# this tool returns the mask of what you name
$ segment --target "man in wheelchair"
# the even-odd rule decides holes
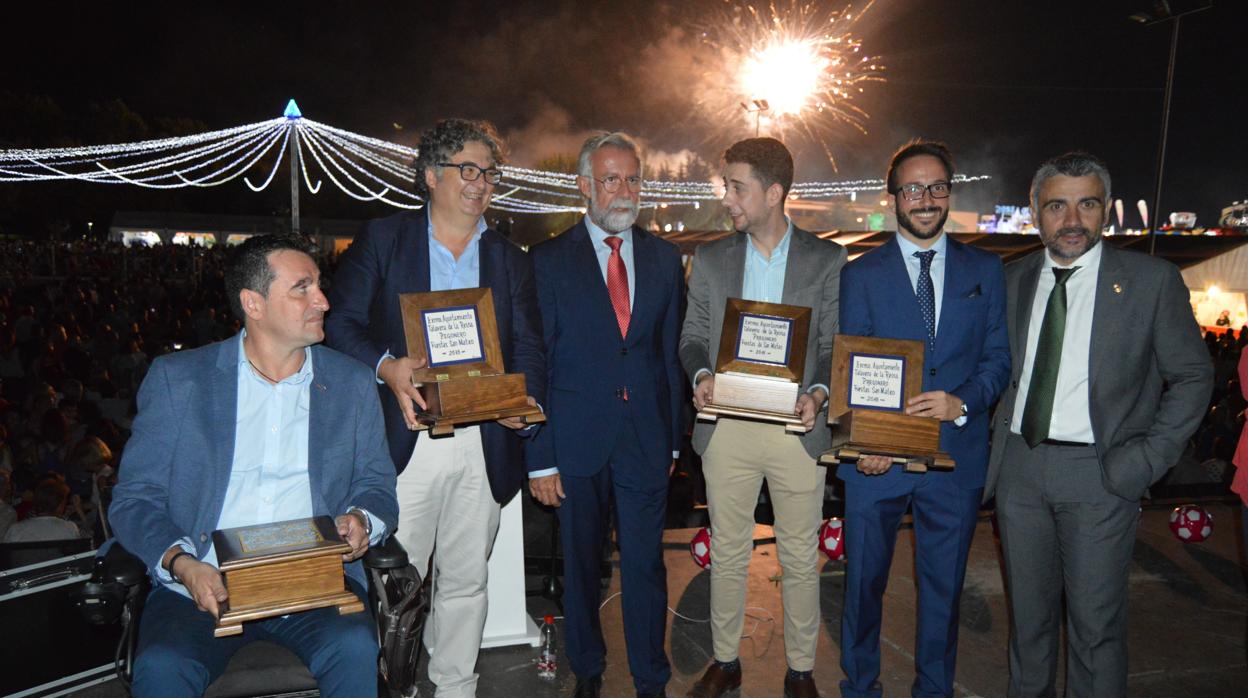
[[[211,534],[213,530],[322,515],[335,516],[338,532],[352,547],[344,557],[347,586],[368,605],[365,574],[358,559],[393,530],[397,516],[394,469],[389,457],[372,369],[323,346],[322,319],[329,305],[320,289],[320,275],[309,246],[297,237],[257,236],[235,249],[226,272],[227,294],[245,329],[237,336],[213,345],[160,357],[153,364],[138,394],[139,410],[124,452],[109,517],[118,541],[144,563],[153,582],[139,628],[132,683],[134,696],[200,696],[238,649],[256,640],[270,640],[289,648],[310,669],[323,696],[375,695],[379,646],[371,613],[340,614],[332,607],[245,623],[243,635],[214,638],[212,629],[229,595],[217,567]]]

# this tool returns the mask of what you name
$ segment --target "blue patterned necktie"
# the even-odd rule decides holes
[[[913,255],[919,259],[921,265],[916,286],[916,294],[926,327],[929,347],[934,349],[936,330],[934,286],[930,274],[931,264],[936,252],[935,250],[915,251]]]

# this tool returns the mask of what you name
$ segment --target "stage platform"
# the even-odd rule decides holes
[[[1214,517],[1215,534],[1201,544],[1182,544],[1169,533],[1166,507],[1146,507],[1136,546],[1130,582],[1130,696],[1242,696],[1248,683],[1246,640],[1248,636],[1248,592],[1239,562],[1242,546],[1237,506],[1214,504],[1207,507]],[[1007,673],[1006,643],[1008,622],[1001,570],[991,524],[986,517],[980,521],[971,554],[962,605],[956,696],[1005,696]],[[785,668],[779,587],[771,578],[781,572],[770,527],[758,526],[750,574],[747,619],[740,652],[744,673],[743,698],[779,697]],[[693,529],[672,529],[665,536],[671,609],[684,618],[669,614],[669,650],[674,674],[667,694],[681,697],[710,661],[711,644],[708,624],[709,572],[696,567],[687,550]],[[882,642],[882,681],[885,696],[909,695],[913,666],[916,597],[913,572],[913,533],[902,528],[886,600]],[[534,667],[535,651],[527,646],[484,650],[479,661],[479,698],[570,696],[575,680],[564,662],[555,681],[539,680]],[[839,696],[839,625],[845,566],[821,558],[822,626],[815,677],[823,696]],[[614,575],[604,593],[603,623],[609,653],[603,695],[617,697],[634,696],[624,649],[620,600],[618,575]],[[528,606],[533,617],[557,612],[552,601],[532,596]],[[115,681],[79,694],[100,698],[125,695]],[[433,696],[433,686],[422,679],[421,696]],[[530,577],[531,587],[540,588],[540,577]]]

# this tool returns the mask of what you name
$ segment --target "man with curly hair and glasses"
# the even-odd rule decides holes
[[[439,696],[475,696],[475,666],[487,613],[487,563],[499,524],[500,509],[517,493],[525,476],[522,448],[529,431],[518,417],[456,428],[452,438],[433,439],[419,434],[416,410],[427,407],[412,381],[412,371],[425,365],[408,356],[399,294],[483,287],[491,288],[505,370],[524,374],[530,394],[544,394],[545,360],[532,264],[526,253],[486,225],[483,215],[501,178],[505,144],[489,123],[447,118],[422,134],[416,166],[415,190],[428,203],[424,209],[369,222],[342,257],[329,295],[334,309],[325,322],[328,344],[374,367],[381,396],[391,457],[398,472],[399,521],[396,535],[423,576],[431,567],[435,578],[432,615],[425,639],[435,649],[427,670]]]

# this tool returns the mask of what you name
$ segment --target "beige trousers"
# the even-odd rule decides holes
[[[744,620],[748,567],[753,550],[754,513],[763,479],[767,479],[775,520],[774,524],[779,560],[783,568],[782,595],[786,659],[790,668],[800,671],[813,670],[820,623],[817,534],[821,519],[826,467],[817,465],[795,435],[786,434],[783,425],[720,418],[703,457],[703,469],[706,482],[712,533],[711,600],[711,621],[714,657],[721,662],[737,659]]]
[[[431,552],[434,573],[432,608],[425,628],[424,642],[433,649],[428,668],[429,679],[436,685],[436,697],[473,698],[478,678],[475,668],[488,608],[487,589],[488,561],[499,525],[500,508],[492,496],[486,472],[479,426],[455,429],[455,436],[435,439],[422,433],[405,470],[399,475],[397,485],[399,516],[396,537],[408,552],[411,561],[423,578],[427,573]]]

